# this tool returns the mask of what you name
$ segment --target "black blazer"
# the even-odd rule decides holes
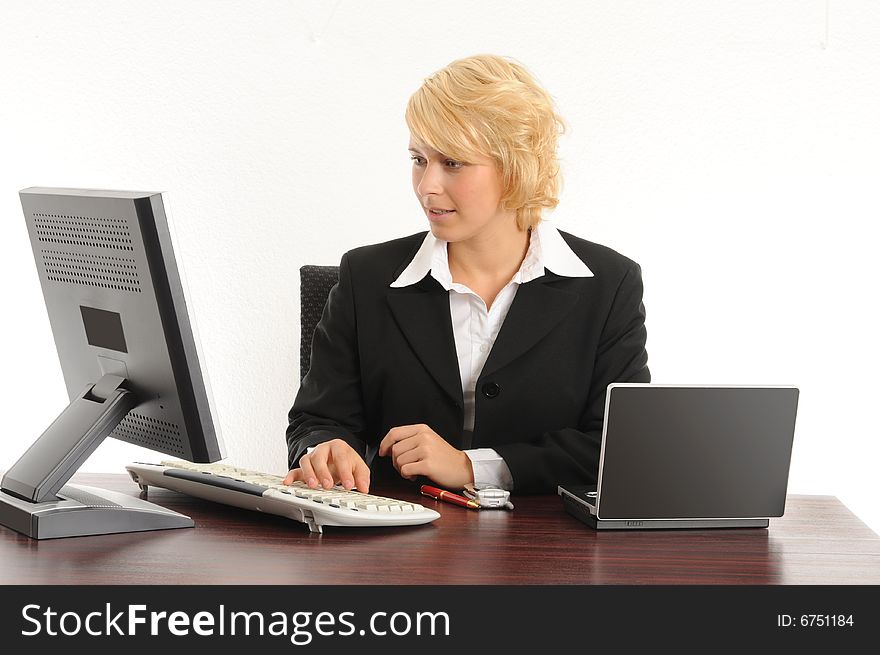
[[[389,286],[412,260],[427,233],[351,250],[341,260],[338,284],[332,289],[312,343],[311,364],[290,411],[287,438],[290,467],[294,467],[308,447],[333,438],[343,438],[362,455],[377,477],[393,471],[388,458],[377,458],[378,444],[391,427],[424,422],[458,449],[493,447],[509,466],[517,493],[555,492],[558,483],[596,484],[606,388],[610,382],[649,382],[640,266],[609,248],[561,232],[566,242],[593,272],[594,277],[566,278],[550,273],[520,286],[477,383],[474,434],[469,442],[463,435],[463,400],[447,291],[429,275],[414,285],[400,289]]]

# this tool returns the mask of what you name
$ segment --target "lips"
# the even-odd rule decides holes
[[[428,208],[429,213],[436,216],[441,216],[450,213],[454,212],[456,210],[446,209],[432,208]]]

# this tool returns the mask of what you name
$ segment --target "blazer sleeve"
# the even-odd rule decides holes
[[[529,442],[500,445],[495,448],[510,468],[514,483],[514,491],[521,493],[554,493],[558,484],[596,485],[607,387],[611,382],[650,382],[650,373],[647,364],[645,315],[641,269],[634,261],[620,282],[600,337],[585,411],[577,426],[560,430],[545,432]]]
[[[289,424],[286,432],[289,468],[297,467],[300,458],[309,448],[325,441],[341,438],[351,445],[363,458],[367,448],[360,436],[365,427],[358,350],[356,315],[351,272],[348,255],[343,255],[340,265],[338,284],[332,288],[313,337],[310,368],[303,380],[288,416]]]

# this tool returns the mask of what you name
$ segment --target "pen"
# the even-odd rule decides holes
[[[429,497],[465,507],[473,509],[479,509],[480,505],[475,501],[451,492],[427,485],[423,485],[420,490],[422,494]]]

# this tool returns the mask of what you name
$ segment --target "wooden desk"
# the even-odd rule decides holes
[[[443,517],[425,527],[360,529],[326,528],[323,535],[312,534],[300,523],[204,501],[162,489],[150,488],[149,500],[193,517],[196,528],[39,541],[35,541],[0,526],[0,583],[7,584],[393,584],[721,584],[766,585],[789,584],[880,584],[880,539],[833,496],[789,496],[785,517],[771,520],[769,529],[682,531],[595,532],[566,513],[558,496],[515,497],[515,511],[474,511],[424,498],[410,488],[380,488],[374,492],[414,499],[438,510]],[[125,475],[80,474],[73,481],[138,495],[138,487]]]

